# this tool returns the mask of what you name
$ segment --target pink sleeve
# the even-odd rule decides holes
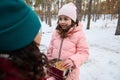
[[[52,35],[51,39],[47,52],[47,56],[49,60],[54,59],[50,56],[52,56],[53,45],[54,37],[55,31]]]
[[[88,59],[89,53],[88,45],[87,44],[84,33],[82,31],[81,36],[78,41],[76,54],[70,57],[70,59],[72,59],[76,67],[79,67]]]

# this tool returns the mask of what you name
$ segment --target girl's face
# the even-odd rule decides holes
[[[71,18],[70,18],[66,16],[62,15],[60,16],[59,17],[58,23],[62,28],[63,29],[68,29],[66,28],[70,26],[72,22]]]

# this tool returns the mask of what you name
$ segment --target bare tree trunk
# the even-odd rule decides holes
[[[48,23],[47,16],[48,18],[47,9],[47,3],[46,1],[45,8],[45,19],[46,25]]]
[[[96,10],[96,4],[95,6],[96,0],[92,0],[94,1],[93,4],[93,9],[92,16],[93,14],[92,20],[96,22],[95,18]]]
[[[88,11],[88,18],[87,29],[90,29],[90,25],[91,13],[92,1],[93,0],[90,0],[88,8],[89,8]]]
[[[115,35],[120,35],[120,13],[119,16],[117,27],[116,30]]]
[[[99,20],[99,15],[100,17],[99,12],[101,2],[101,0],[97,0],[96,13],[95,21],[97,21],[98,18]]]
[[[61,0],[61,8],[63,5],[63,0]]]
[[[43,20],[44,22],[44,4],[45,6],[44,2],[42,7],[41,5],[42,9],[42,12],[40,16],[42,22]]]
[[[118,22],[116,30],[115,35],[120,35],[120,5],[118,7],[118,11],[119,15]],[[120,2],[119,0],[118,4],[120,4]]]
[[[60,1],[58,0],[58,11],[60,7],[59,3],[60,5]]]
[[[51,26],[51,15],[52,17],[51,10],[51,1],[48,1],[48,6],[47,4],[48,8],[47,6],[48,18],[48,25]]]
[[[81,8],[82,4],[82,0],[76,0],[77,13],[77,18],[80,22],[82,18],[82,9]]]

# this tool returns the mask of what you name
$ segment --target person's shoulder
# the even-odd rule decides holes
[[[79,21],[77,26],[75,27],[75,31],[79,32],[82,31],[82,23]]]
[[[81,27],[81,29],[83,25],[82,22],[79,21],[78,23],[78,27]]]
[[[54,30],[52,34],[52,37],[58,36],[58,30]]]

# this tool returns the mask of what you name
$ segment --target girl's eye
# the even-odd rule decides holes
[[[59,20],[62,20],[62,18],[59,18]]]
[[[68,20],[68,18],[64,18],[64,20]]]
[[[59,20],[63,20],[67,21],[69,19],[67,18],[59,18]]]

